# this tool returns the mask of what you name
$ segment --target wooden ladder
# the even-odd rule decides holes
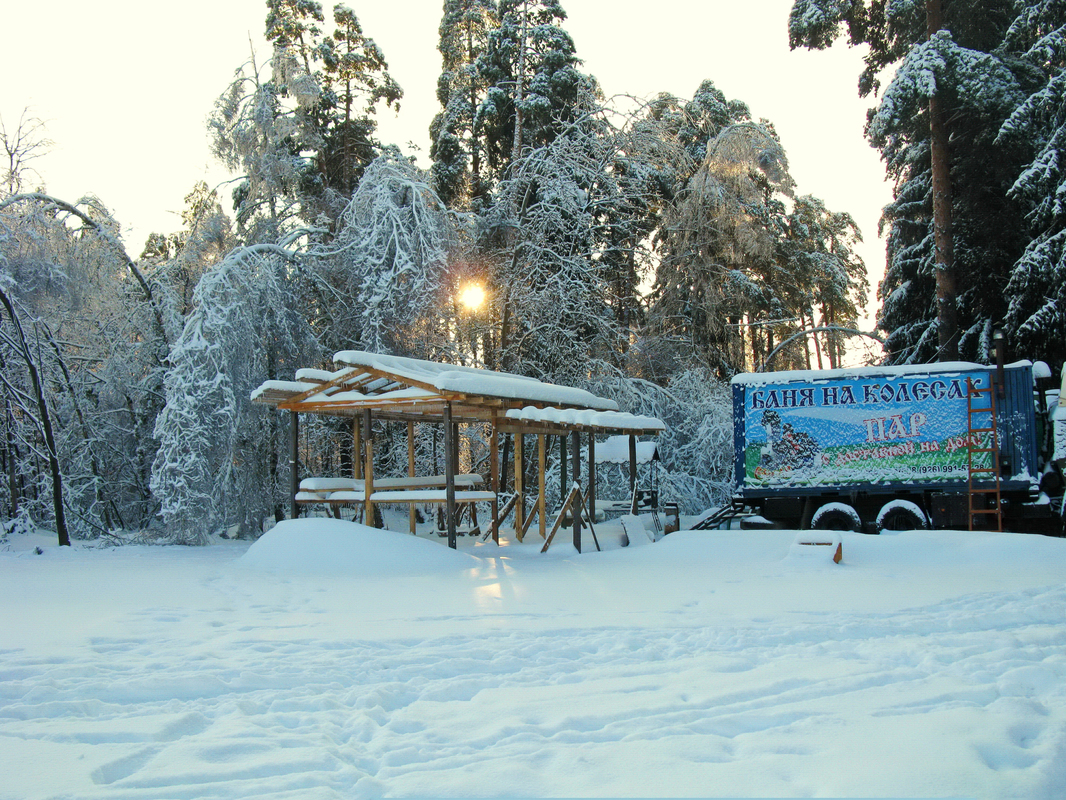
[[[971,378],[967,378],[968,426],[968,468],[969,530],[976,530],[975,521],[980,515],[993,515],[997,531],[1003,531],[1002,520],[999,447],[995,397],[997,384],[991,375],[987,389],[979,389]],[[975,467],[975,455],[980,465]]]

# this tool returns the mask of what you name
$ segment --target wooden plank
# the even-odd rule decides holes
[[[507,516],[513,509],[518,495],[512,495],[505,504],[499,515],[500,520],[505,520]]]
[[[538,489],[539,493],[538,504],[539,532],[543,540],[546,536],[546,480],[545,476],[546,470],[546,434],[538,434]]]
[[[580,506],[580,510],[583,511],[587,519],[590,531],[598,552],[601,550],[594,528],[593,520],[588,511],[588,509],[579,491],[577,501]]]
[[[452,410],[451,403],[446,403],[443,410],[445,473],[446,510],[448,541],[449,548],[457,549],[455,510],[455,483],[454,479],[455,469],[455,432],[452,420]]]
[[[494,412],[490,432],[490,463],[491,485],[493,492],[498,496],[500,490],[499,447],[498,416]],[[499,526],[501,518],[498,499],[492,503],[492,512],[491,535],[498,546],[499,543]]]
[[[524,539],[525,534],[532,523],[533,519],[540,517],[540,515],[536,513],[530,513],[527,516],[522,526],[520,540]],[[543,505],[544,497],[538,497],[534,505],[539,508]],[[543,527],[543,520],[541,526],[541,531],[542,539],[544,538]]]
[[[286,402],[286,404],[296,404],[301,402],[308,397],[334,389],[340,388],[353,373],[356,373],[356,369],[348,367],[343,374],[331,380],[321,382],[312,388],[291,396]]]
[[[588,471],[589,475],[588,492],[588,506],[591,510],[591,514],[588,515],[590,526],[595,521],[596,501],[596,485],[597,477],[595,453],[595,432],[589,432],[588,437]],[[593,532],[594,539],[595,541],[595,533]],[[599,549],[598,542],[597,543],[597,549]]]
[[[515,525],[516,531],[524,531],[525,509],[524,470],[524,436],[519,433],[514,436],[514,474],[515,492],[517,499],[515,507]]]
[[[296,500],[296,496],[299,491],[298,453],[299,437],[299,427],[298,412],[290,411],[290,455],[289,459],[290,477],[291,518],[295,519],[298,514],[298,508]]]
[[[365,458],[364,469],[364,495],[366,499],[364,506],[364,523],[371,527],[375,527],[374,509],[371,497],[373,490],[373,446],[372,415],[370,409],[364,409],[363,421]]]
[[[573,483],[578,489],[578,493],[580,496],[580,444],[579,435],[576,431],[570,434],[572,471]],[[579,513],[575,509],[572,513],[573,526],[572,527],[574,548],[580,553],[581,551],[581,518]]]
[[[550,534],[546,539],[541,551],[542,554],[547,551],[551,543],[562,524],[565,515],[575,501],[575,497],[580,495],[580,487],[575,484],[558,514]]]
[[[407,426],[408,471],[408,477],[415,478],[415,463],[414,422],[408,421]],[[409,530],[413,536],[416,532],[416,510],[413,504],[409,507]]]
[[[352,420],[353,436],[353,479],[360,480],[363,476],[363,452],[362,431],[360,418],[357,416]]]

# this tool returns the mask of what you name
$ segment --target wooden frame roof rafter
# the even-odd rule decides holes
[[[558,434],[576,432],[641,435],[656,435],[666,428],[659,419],[621,413],[614,402],[576,388],[550,384],[519,375],[358,351],[341,351],[334,356],[337,371],[309,369],[297,371],[295,381],[265,381],[252,395],[251,400],[292,412],[352,417],[369,410],[379,419],[442,423],[446,415],[456,422],[491,422],[502,433]]]

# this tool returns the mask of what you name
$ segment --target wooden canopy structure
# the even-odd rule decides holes
[[[338,370],[303,369],[297,372],[293,381],[266,381],[252,393],[251,400],[290,412],[292,516],[297,516],[297,496],[300,490],[298,450],[299,414],[304,413],[353,418],[354,478],[363,480],[361,499],[372,525],[375,496],[372,437],[366,435],[375,419],[408,423],[408,475],[414,479],[414,423],[433,423],[443,425],[445,450],[444,494],[438,498],[447,505],[448,545],[456,548],[455,520],[459,423],[490,423],[490,494],[497,499],[500,492],[500,434],[514,434],[516,464],[522,464],[525,434],[537,436],[540,535],[544,536],[546,523],[545,494],[546,435],[569,437],[574,484],[581,478],[581,434],[588,435],[588,470],[591,495],[589,507],[595,508],[595,435],[628,435],[635,471],[637,435],[656,435],[666,427],[659,419],[618,412],[616,403],[576,388],[556,385],[517,375],[361,351],[341,351],[333,357]],[[523,468],[515,469],[515,526],[521,539],[535,515],[525,518]],[[499,521],[510,512],[510,507],[501,514],[498,500],[492,499],[492,538],[499,543]],[[581,552],[581,517],[573,513],[574,545]],[[403,492],[378,493],[379,502],[404,502]],[[431,495],[413,492],[407,495],[409,504],[423,501]]]

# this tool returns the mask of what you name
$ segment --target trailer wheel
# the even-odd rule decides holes
[[[829,530],[841,532],[856,532],[862,529],[861,517],[851,505],[835,502],[822,505],[815,513],[811,521],[811,529],[820,530]]]
[[[878,533],[885,531],[900,531],[923,530],[927,529],[929,525],[926,515],[918,505],[910,501],[898,499],[889,502],[884,505],[877,516],[876,525]]]

